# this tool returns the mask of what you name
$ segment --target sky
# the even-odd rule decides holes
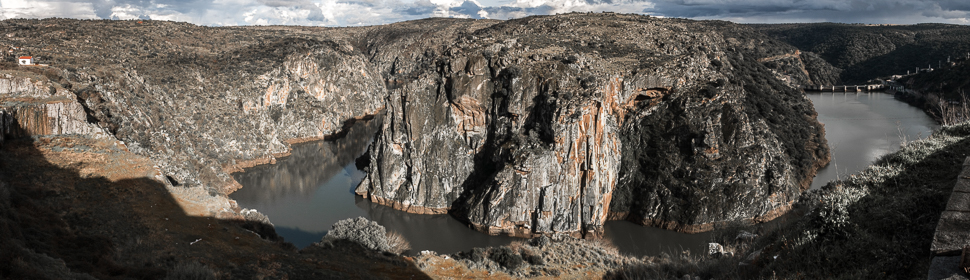
[[[611,12],[645,14],[654,16],[699,19],[717,19],[743,23],[828,22],[883,24],[908,24],[932,22],[939,23],[970,24],[970,0],[0,0],[0,19],[19,18],[47,18],[52,17],[86,19],[146,19],[180,21],[209,26],[272,25],[343,26],[376,25],[432,17],[477,18],[504,19],[572,12]]]

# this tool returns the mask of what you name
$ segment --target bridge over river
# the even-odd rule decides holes
[[[868,92],[883,91],[886,87],[882,84],[868,84],[866,85],[845,85],[823,86],[803,86],[802,89],[806,91],[825,92]]]

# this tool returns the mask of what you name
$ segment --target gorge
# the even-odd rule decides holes
[[[1,246],[28,256],[23,267],[42,264],[54,255],[68,271],[114,273],[91,263],[101,259],[71,256],[72,247],[50,247],[30,236],[36,229],[22,217],[38,206],[5,202],[11,197],[93,203],[72,197],[72,189],[86,189],[85,194],[126,197],[123,209],[152,208],[132,216],[121,210],[112,223],[133,219],[131,232],[114,232],[102,225],[96,206],[75,207],[50,201],[44,225],[103,241],[102,259],[118,260],[116,273],[159,275],[185,259],[183,254],[229,275],[325,275],[341,279],[341,262],[368,260],[376,271],[417,271],[412,259],[350,249],[346,261],[335,257],[347,252],[314,245],[300,251],[280,240],[272,218],[238,205],[248,196],[260,198],[273,194],[245,188],[230,174],[276,162],[283,157],[300,160],[290,147],[320,145],[308,142],[354,135],[353,122],[376,126],[373,143],[345,143],[332,148],[365,152],[365,157],[332,158],[337,168],[352,158],[366,173],[355,173],[361,181],[352,191],[374,205],[411,213],[442,216],[488,234],[521,237],[556,236],[602,238],[608,221],[619,220],[686,233],[707,232],[720,225],[741,221],[767,222],[788,211],[810,185],[818,170],[829,162],[829,147],[811,101],[797,86],[838,81],[839,73],[825,60],[745,26],[721,21],[699,21],[607,13],[571,14],[505,20],[429,19],[378,26],[346,28],[287,27],[205,27],[161,21],[4,20],[0,44],[44,58],[48,66],[19,66],[5,62],[0,78],[0,142],[6,150],[3,173],[0,206],[20,211],[2,211],[0,222],[10,233]],[[34,191],[43,176],[12,167],[22,155],[31,163],[54,164],[74,179],[44,182],[58,191]],[[132,177],[154,192],[144,202],[126,186]],[[296,170],[318,178],[333,176],[330,170]],[[164,224],[172,219],[199,226],[189,229]],[[60,153],[80,153],[76,159],[58,163]],[[139,256],[131,259],[114,258],[122,250]],[[316,182],[291,182],[303,191]],[[78,183],[92,178],[105,178],[96,184]],[[111,162],[105,168],[83,160]]]
[[[229,195],[243,207],[257,209],[268,216],[281,236],[298,247],[302,248],[320,240],[332,224],[339,220],[362,216],[378,222],[389,230],[401,233],[411,242],[412,253],[428,250],[446,254],[452,254],[476,247],[492,247],[506,245],[517,240],[503,236],[489,236],[474,231],[447,215],[411,214],[373,203],[354,194],[353,190],[365,176],[354,157],[363,154],[380,125],[379,119],[369,122],[359,122],[343,137],[335,140],[294,146],[291,156],[278,160],[276,164],[260,166],[233,175],[244,187]],[[823,94],[807,94],[826,129],[826,137],[832,148],[832,164],[822,169],[812,182],[812,188],[817,189],[831,181],[859,172],[878,158],[897,149],[905,142],[926,138],[936,126],[931,118],[918,109],[893,99],[892,95],[884,93],[827,93]],[[604,236],[622,253],[640,256],[656,256],[662,253],[675,254],[685,250],[695,254],[703,254],[712,238],[711,233],[687,234],[632,224],[626,221],[610,221],[605,224]],[[750,227],[751,231],[758,232],[757,227]]]

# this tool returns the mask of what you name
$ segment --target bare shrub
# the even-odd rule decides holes
[[[930,104],[934,104],[938,112],[941,124],[949,126],[961,123],[967,121],[970,114],[970,101],[966,96],[962,96],[961,100],[957,101],[951,101],[931,93],[927,99]]]
[[[602,249],[606,252],[610,253],[614,255],[619,255],[618,249],[616,247],[613,243],[612,240],[606,237],[600,237],[598,238],[587,239],[587,242],[594,247],[598,247]]]
[[[389,246],[388,252],[397,254],[401,254],[411,249],[411,246],[408,240],[398,232],[390,231],[386,233],[388,248]]]

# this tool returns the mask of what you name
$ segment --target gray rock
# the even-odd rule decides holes
[[[624,15],[565,15],[508,21],[487,27],[463,21],[411,33],[406,38],[375,49],[375,61],[393,61],[391,69],[383,66],[385,79],[394,81],[382,129],[370,151],[371,172],[355,191],[376,202],[414,213],[451,213],[484,233],[524,236],[554,233],[597,235],[608,218],[628,219],[643,224],[691,232],[711,230],[713,223],[738,220],[769,220],[786,211],[828,159],[827,146],[811,105],[799,91],[772,77],[751,72],[768,71],[757,60],[760,53],[794,53],[795,49],[775,41],[776,49],[759,49],[732,36],[760,36],[734,27]],[[574,39],[610,38],[608,52],[595,52],[571,43]],[[369,38],[389,38],[400,30],[380,28]],[[476,30],[475,36],[463,36],[465,29]]]
[[[723,256],[730,257],[734,255],[735,254],[731,251],[726,250],[721,244],[717,243],[709,243],[708,246],[708,254],[713,257],[721,257]]]
[[[257,164],[271,163],[288,153],[290,143],[326,137],[340,131],[345,120],[385,110],[380,130],[369,151],[369,172],[355,192],[381,204],[416,213],[449,213],[483,232],[524,236],[547,234],[600,235],[607,219],[621,219],[688,232],[710,230],[715,223],[738,220],[766,221],[786,211],[829,156],[821,127],[809,102],[792,84],[811,80],[804,72],[796,49],[737,24],[614,14],[571,14],[510,20],[431,19],[371,27],[330,29],[280,28],[210,28],[170,22],[153,22],[149,33],[120,22],[84,22],[49,18],[50,25],[18,20],[5,21],[12,26],[36,25],[35,34],[57,34],[65,26],[81,26],[71,34],[100,44],[76,44],[55,36],[34,36],[15,42],[3,37],[0,41],[38,52],[58,64],[0,82],[0,92],[18,98],[62,98],[61,105],[2,106],[6,113],[22,123],[20,112],[51,116],[25,127],[51,133],[88,133],[90,127],[124,142],[128,150],[150,158],[159,165],[159,177],[212,197],[222,197],[240,187],[229,174]],[[224,203],[206,208],[213,213],[233,212]],[[35,84],[43,76],[51,80],[46,86]],[[126,34],[124,41],[112,34]]]

